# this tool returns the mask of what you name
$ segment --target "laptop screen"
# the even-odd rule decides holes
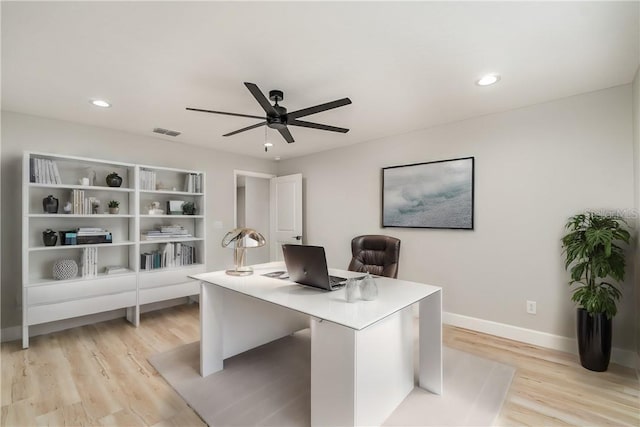
[[[300,284],[314,287],[326,290],[332,290],[332,288],[328,271],[324,247],[316,246],[289,244],[284,244],[282,247],[286,266],[291,280]]]

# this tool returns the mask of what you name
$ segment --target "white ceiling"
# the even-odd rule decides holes
[[[264,158],[280,156],[284,159],[423,128],[438,124],[523,106],[631,82],[640,60],[639,3],[533,2],[529,3],[491,2],[351,2],[257,2],[141,2],[70,2],[58,3],[2,2],[2,109],[123,130],[151,137],[154,126],[183,131],[179,138],[157,137]],[[264,153],[264,127],[226,138],[220,135],[258,122],[254,119],[223,116],[184,111],[186,106],[256,115],[264,114],[242,82],[254,82],[266,93],[273,88],[285,91],[283,105],[291,111],[349,96],[354,104],[303,119],[352,129],[346,135],[291,126],[296,143],[288,145],[274,129],[267,132],[275,147]],[[502,74],[500,84],[481,88],[473,82],[488,71]],[[105,98],[114,106],[101,110],[88,104],[89,98]]]

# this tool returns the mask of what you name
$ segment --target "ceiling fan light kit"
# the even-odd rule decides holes
[[[334,132],[345,133],[350,129],[299,120],[299,118],[351,104],[350,98],[345,98],[288,113],[286,108],[278,104],[284,99],[284,93],[280,90],[273,90],[269,91],[269,99],[273,101],[273,106],[269,101],[258,87],[258,86],[252,83],[244,82],[245,85],[266,113],[266,117],[202,109],[186,107],[187,110],[201,112],[259,119],[265,121],[222,135],[226,137],[266,125],[267,127],[278,130],[287,143],[293,143],[295,141],[287,126],[296,126]]]

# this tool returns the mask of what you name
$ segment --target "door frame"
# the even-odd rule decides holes
[[[237,228],[237,190],[238,176],[252,177],[256,178],[271,179],[278,175],[268,173],[239,170],[234,169],[233,190],[233,229]],[[272,260],[271,248],[269,245],[269,259]],[[271,231],[269,229],[269,234]],[[271,229],[271,223],[270,226]]]

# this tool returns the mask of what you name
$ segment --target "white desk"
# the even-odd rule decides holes
[[[301,286],[289,281],[264,277],[264,273],[285,269],[283,263],[270,263],[254,266],[254,275],[242,277],[228,276],[222,271],[189,276],[201,282],[200,307],[201,337],[200,360],[202,377],[224,369],[222,360],[311,326],[311,426],[380,425],[393,411],[414,387],[413,368],[413,323],[412,304],[420,303],[419,342],[419,386],[437,394],[442,394],[442,348],[441,287],[387,278],[375,278],[379,292],[378,300],[346,303],[344,290],[327,292]],[[359,273],[330,269],[330,274],[345,277],[361,276]]]

